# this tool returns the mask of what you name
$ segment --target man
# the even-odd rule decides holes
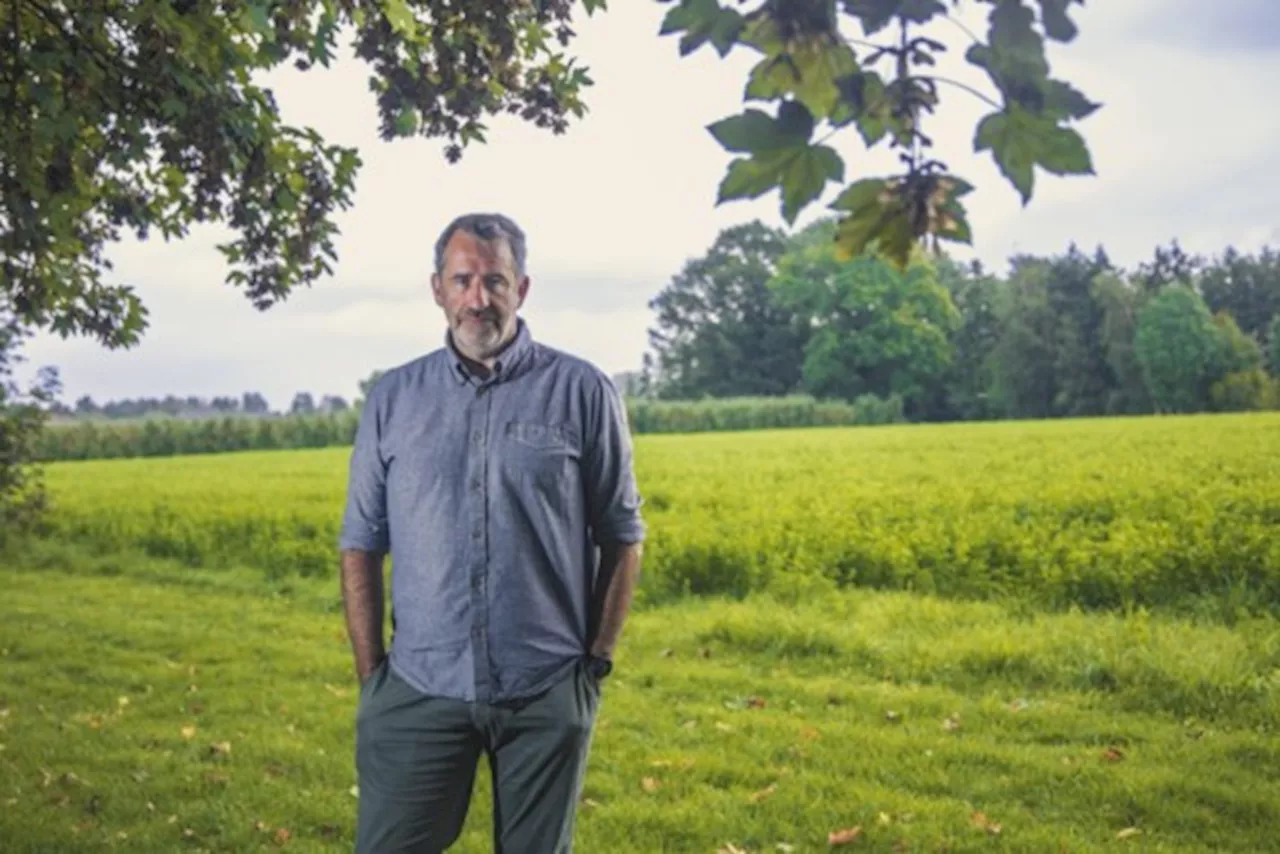
[[[610,380],[589,363],[535,342],[518,312],[529,293],[524,233],[502,215],[472,214],[455,219],[437,240],[432,290],[450,326],[443,347],[382,375],[367,397],[354,445],[340,539],[344,609],[361,688],[356,721],[356,761],[359,785],[357,852],[441,852],[457,838],[467,813],[479,757],[487,755],[494,783],[494,845],[502,854],[556,854],[571,851],[576,811],[600,694],[638,578],[644,533],[624,406]],[[392,645],[384,653],[382,563],[389,553],[392,566]]]

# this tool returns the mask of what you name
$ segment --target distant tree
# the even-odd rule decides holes
[[[1029,256],[1015,256],[1011,261],[1011,271],[1000,291],[999,314],[1001,327],[999,339],[992,354],[992,383],[990,393],[993,405],[1008,418],[1046,418],[1054,415],[1054,404],[1057,397],[1057,362],[1054,344],[1057,332],[1057,319],[1053,313],[1049,292],[1051,260]]]
[[[1210,310],[1215,314],[1226,312],[1235,320],[1241,331],[1259,341],[1266,342],[1273,319],[1280,315],[1280,252],[1265,246],[1257,256],[1240,253],[1230,246],[1220,258],[1207,265],[1198,279],[1199,289]]]
[[[877,255],[865,255],[850,262],[842,261],[832,238],[837,224],[826,220],[806,228],[779,264],[779,270],[771,286],[782,305],[806,320],[812,331],[804,348],[803,389],[816,396],[853,400],[868,393],[883,398],[897,395],[903,399],[908,417],[919,417],[935,384],[950,365],[949,336],[961,320],[946,289],[940,284],[934,267],[921,252],[904,272]]]
[[[378,381],[386,372],[382,370],[374,370],[368,377],[358,382],[358,395],[353,404],[353,408],[361,409]]]
[[[298,392],[293,399],[290,408],[290,414],[313,414],[316,410],[316,406],[312,395],[308,392]]]
[[[805,330],[794,311],[782,306],[768,285],[788,244],[784,233],[755,221],[723,230],[704,256],[691,260],[649,304],[658,316],[648,334],[653,354],[652,377],[657,397],[680,398],[783,395],[792,392],[800,382]]]
[[[1190,284],[1195,282],[1205,265],[1204,259],[1199,256],[1189,254],[1180,246],[1177,240],[1173,240],[1168,247],[1156,247],[1152,260],[1140,264],[1134,280],[1147,295],[1153,295],[1170,284]]]
[[[1152,411],[1152,404],[1135,351],[1135,339],[1138,317],[1142,302],[1142,292],[1115,272],[1106,272],[1095,277],[1092,287],[1093,296],[1101,312],[1100,341],[1107,364],[1115,381],[1105,405],[1105,413],[1112,415],[1146,413]]]
[[[350,406],[346,400],[340,396],[324,395],[319,405],[318,411],[327,414],[339,413],[348,410]]]
[[[1220,343],[1223,353],[1223,372],[1233,372],[1250,371],[1263,368],[1265,364],[1265,357],[1262,349],[1254,338],[1242,330],[1232,315],[1224,311],[1214,314],[1214,322],[1218,329]]]
[[[241,410],[247,414],[261,415],[269,413],[270,409],[268,402],[264,396],[257,392],[246,392],[242,395],[241,404]]]
[[[1277,315],[1270,324],[1268,334],[1268,355],[1269,369],[1273,378],[1280,380],[1280,315]]]
[[[1108,401],[1117,383],[1109,365],[1102,336],[1103,310],[1095,299],[1093,284],[1096,277],[1114,269],[1100,247],[1091,259],[1072,245],[1064,255],[1053,258],[1050,263],[1047,282],[1050,310],[1055,318],[1055,334],[1052,341],[1056,386],[1053,401],[1053,414],[1065,416],[1099,415],[1106,413]]]
[[[236,398],[225,396],[220,396],[212,398],[211,407],[216,413],[229,413],[237,411],[239,407],[240,401]]]
[[[949,293],[952,301],[960,315],[960,321],[951,338],[952,363],[941,382],[940,400],[937,406],[937,418],[991,419],[999,414],[989,394],[992,383],[992,354],[999,341],[1000,333],[999,301],[1002,284],[998,278],[984,271],[979,261],[963,267],[944,255],[939,255],[934,261],[939,282]]]
[[[1187,285],[1168,285],[1150,301],[1140,313],[1135,339],[1135,351],[1148,389],[1158,409],[1167,412],[1181,413],[1202,411],[1210,408],[1210,388],[1225,373],[1226,361],[1222,335],[1203,299]]]
[[[100,410],[98,406],[89,395],[84,395],[77,400],[75,404],[75,411],[77,415],[85,416],[98,414]]]

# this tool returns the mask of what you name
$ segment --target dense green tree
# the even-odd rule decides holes
[[[993,405],[1008,418],[1044,418],[1053,416],[1057,385],[1054,344],[1057,328],[1049,294],[1050,260],[1028,256],[1017,256],[1012,259],[1010,272],[999,295],[1000,336],[992,355],[992,380],[990,395]]]
[[[951,365],[942,379],[932,412],[934,418],[967,420],[992,418],[1000,415],[990,396],[993,379],[992,355],[1000,339],[1002,322],[999,313],[1002,283],[999,278],[984,271],[979,262],[964,268],[943,254],[934,259],[939,282],[947,289],[961,319],[951,338],[952,354]]]
[[[1065,255],[1052,259],[1048,274],[1049,306],[1056,319],[1056,331],[1053,341],[1056,385],[1053,404],[1053,414],[1067,416],[1098,415],[1106,412],[1108,401],[1117,383],[1108,361],[1102,336],[1103,310],[1094,297],[1093,283],[1096,277],[1113,269],[1104,252],[1100,248],[1091,259],[1072,245]]]
[[[658,315],[648,335],[653,352],[652,381],[657,397],[680,398],[780,395],[793,391],[800,382],[805,330],[795,313],[777,300],[768,285],[787,246],[786,235],[757,221],[723,230],[705,255],[687,262],[680,273],[648,304]]]
[[[55,369],[41,369],[29,385],[21,385],[15,377],[16,367],[24,362],[19,347],[26,334],[14,314],[0,307],[0,546],[10,536],[36,522],[44,506],[41,472],[32,465],[36,459],[40,429],[48,417],[47,407],[59,391],[60,381]]]
[[[1111,415],[1148,413],[1153,408],[1134,346],[1138,315],[1142,305],[1143,291],[1131,284],[1116,272],[1104,272],[1095,277],[1092,288],[1094,298],[1101,312],[1099,331],[1100,341],[1114,384],[1108,395],[1104,412]]]
[[[1269,369],[1273,378],[1280,381],[1280,313],[1271,322],[1268,333],[1268,355]]]
[[[1243,331],[1231,314],[1221,311],[1214,314],[1214,322],[1217,327],[1223,356],[1223,372],[1233,372],[1250,371],[1262,368],[1265,362],[1263,351],[1255,339]]]
[[[1225,372],[1226,361],[1222,335],[1203,299],[1187,285],[1168,285],[1143,308],[1139,316],[1135,339],[1135,351],[1149,392],[1159,411],[1178,413],[1203,411],[1210,408],[1210,388]]]
[[[1227,312],[1243,332],[1259,341],[1266,342],[1270,324],[1275,317],[1280,316],[1280,252],[1265,246],[1257,256],[1241,253],[1229,246],[1220,258],[1205,266],[1198,280],[1199,290],[1211,311],[1216,314]]]
[[[921,254],[903,271],[877,255],[865,255],[851,261],[842,260],[832,238],[838,224],[829,220],[816,223],[800,234],[782,260],[772,286],[781,303],[807,320],[811,333],[804,349],[803,389],[816,396],[853,400],[865,394],[902,397],[909,417],[919,417],[932,389],[950,364],[949,338],[960,317],[931,263]]]

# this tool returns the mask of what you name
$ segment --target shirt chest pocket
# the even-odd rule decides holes
[[[503,431],[502,466],[516,480],[537,485],[542,488],[559,491],[567,488],[580,454],[580,439],[572,426],[519,421],[513,421],[506,424]]]

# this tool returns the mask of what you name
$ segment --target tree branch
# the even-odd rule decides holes
[[[949,14],[944,13],[940,16],[951,23],[963,32],[976,44],[982,45],[984,43],[970,30],[963,24],[956,20]]]
[[[949,78],[937,76],[921,76],[916,79],[929,80],[936,83],[944,83],[958,88],[968,92],[993,107],[999,110],[1004,109],[1004,105],[997,102],[972,86]]]

